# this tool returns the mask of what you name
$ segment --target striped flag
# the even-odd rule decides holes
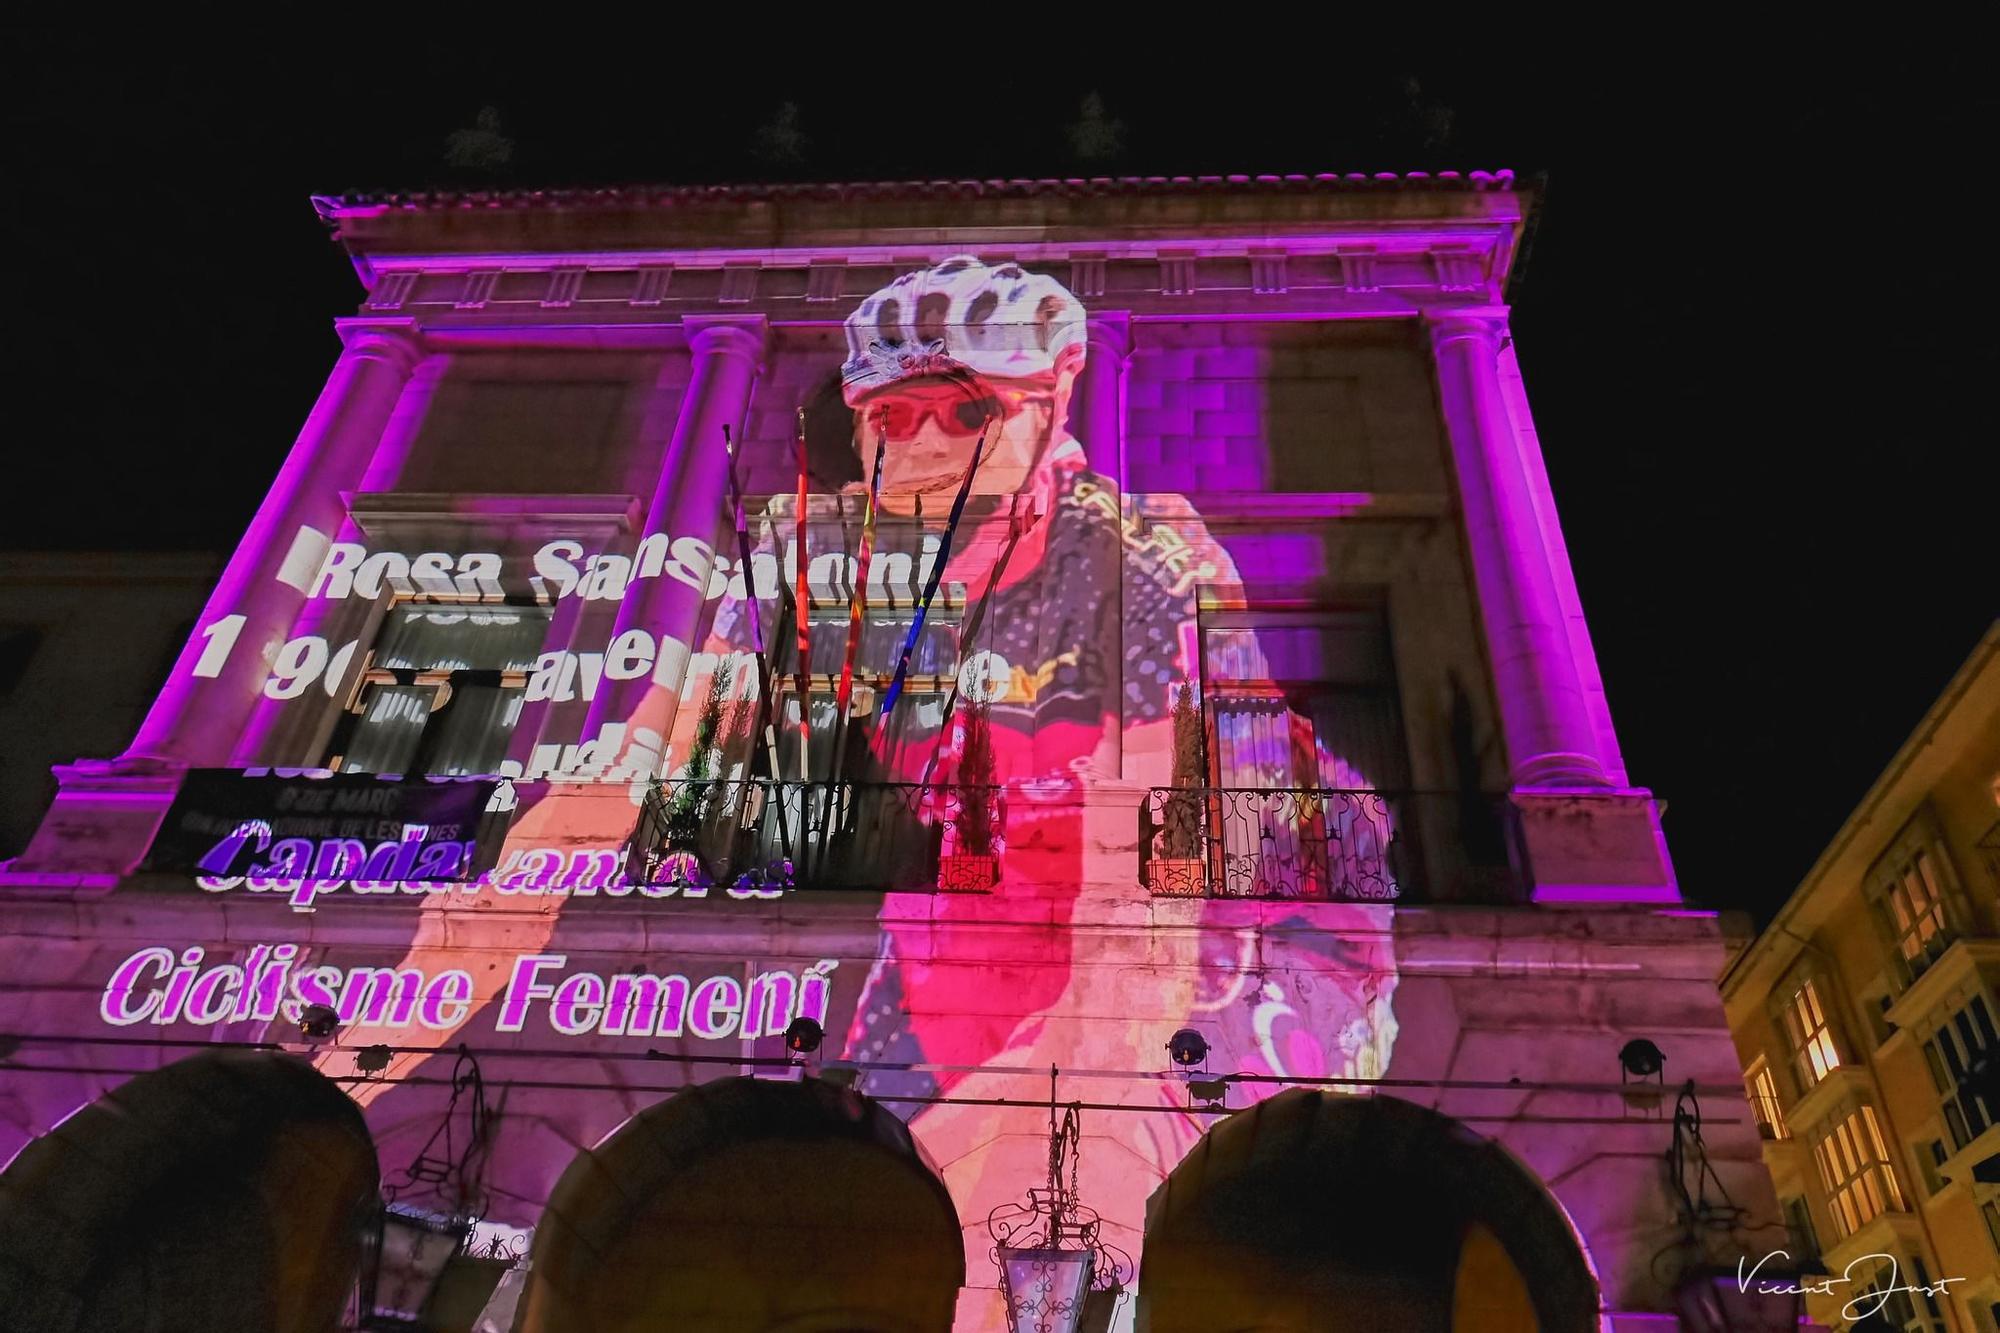
[[[857,658],[863,635],[865,608],[876,531],[880,481],[883,467],[886,441],[886,411],[878,410],[874,466],[867,498],[854,583],[851,593],[847,642],[836,702],[837,712],[843,726],[847,719]]]
[[[810,660],[811,644],[808,533],[808,460],[805,407],[797,408],[796,452],[798,461],[796,563],[796,637],[797,655],[796,686],[800,716],[800,780],[810,781],[809,751],[810,747]]]

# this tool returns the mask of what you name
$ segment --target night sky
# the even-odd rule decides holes
[[[574,33],[546,11],[514,48],[472,34],[364,28],[360,11],[282,10],[256,28],[13,32],[6,90],[7,369],[13,395],[6,547],[227,550],[242,530],[338,354],[330,320],[358,303],[359,285],[309,207],[308,194],[367,188],[961,176],[1497,169],[1544,175],[1546,201],[1513,292],[1516,335],[1573,561],[1632,776],[1671,803],[1666,825],[1684,889],[1699,902],[1767,912],[1785,897],[2000,609],[2000,462],[1990,405],[1997,366],[1990,187],[1997,85],[1972,47],[1674,54],[1659,33],[1597,50],[1326,47],[1291,66],[1271,63],[1286,24],[1262,19],[1233,32],[1196,24],[1153,52],[1057,25],[1040,36],[985,26],[952,40],[945,10],[926,10],[906,37],[815,51],[811,69],[772,60],[757,31],[707,38],[593,22]]]

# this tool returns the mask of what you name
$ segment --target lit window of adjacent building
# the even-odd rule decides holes
[[[1885,1328],[1904,1333],[1946,1333],[1940,1303],[1921,1260],[1913,1258],[1907,1264],[1885,1263],[1876,1268],[1865,1285],[1858,1285],[1845,1308],[1863,1316],[1873,1316],[1856,1322],[1855,1327]]]
[[[1814,1143],[1814,1154],[1833,1218],[1843,1238],[1886,1211],[1904,1211],[1906,1206],[1887,1153],[1885,1143],[1873,1107],[1863,1105],[1850,1113]]]
[[[1999,1119],[2000,1115],[2000,1035],[1996,1035],[1994,1020],[1983,995],[1976,995],[1955,1011],[1922,1046],[1932,1078],[1944,1100],[1942,1113],[1956,1148],[1962,1149]]]
[[[1825,1013],[1813,981],[1807,979],[1785,1005],[1783,1013],[1784,1029],[1791,1047],[1801,1088],[1810,1090],[1842,1063]]]
[[[1778,1099],[1775,1079],[1767,1063],[1760,1058],[1752,1068],[1746,1081],[1749,1099],[1763,1138],[1774,1140],[1783,1140],[1789,1137]]]
[[[1889,873],[1882,899],[1882,908],[1905,975],[1912,981],[1926,970],[1952,941],[1943,896],[1931,855],[1920,849]]]
[[[549,628],[551,613],[548,608],[501,606],[471,608],[406,602],[392,606],[352,701],[334,737],[330,761],[347,772],[454,775],[492,774],[503,762],[525,698],[526,687]]]

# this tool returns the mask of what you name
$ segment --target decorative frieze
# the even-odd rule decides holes
[[[1262,295],[1273,295],[1284,294],[1287,290],[1286,255],[1280,251],[1252,252],[1250,262],[1253,292]]]
[[[846,265],[843,261],[814,262],[808,269],[806,299],[809,303],[831,302],[841,297]]]
[[[551,273],[548,287],[541,303],[544,308],[565,309],[573,305],[581,286],[585,271],[582,267],[566,267],[556,269]]]
[[[1070,265],[1070,289],[1079,298],[1101,297],[1105,293],[1106,273],[1106,259],[1101,256],[1073,256]]]
[[[637,271],[636,285],[629,303],[634,307],[657,307],[661,305],[668,289],[673,272],[672,265],[641,265]]]
[[[1341,266],[1343,286],[1350,293],[1374,293],[1380,291],[1380,287],[1376,272],[1376,254],[1373,246],[1341,247],[1338,254]]]
[[[1431,252],[1431,259],[1439,290],[1447,292],[1471,292],[1481,290],[1484,284],[1482,256],[1465,247],[1438,247]]]
[[[676,265],[664,262],[599,267],[576,261],[545,269],[395,270],[377,274],[364,308],[375,313],[448,304],[466,313],[531,302],[548,311],[621,301],[633,309],[655,309],[666,305]],[[1243,288],[1246,262],[1249,292],[1260,297],[1298,296],[1323,290],[1327,277],[1350,297],[1381,293],[1385,279],[1399,292],[1430,287],[1441,293],[1479,293],[1488,287],[1488,251],[1475,244],[1450,242],[1383,255],[1376,244],[1363,241],[1297,251],[1266,245],[1251,249],[1242,258],[1218,258],[1209,275],[1213,295]],[[677,303],[694,309],[801,300],[812,306],[837,304],[847,295],[851,258],[801,256],[793,263],[743,260],[705,268],[715,285],[700,283]],[[1181,299],[1198,294],[1198,267],[1207,256],[1190,250],[1152,255],[1075,254],[1068,258],[1069,286],[1081,300],[1102,301],[1112,287],[1110,268],[1121,264],[1130,274],[1118,285],[1120,291],[1143,291],[1148,280],[1129,271],[1156,264],[1158,296]],[[896,262],[911,267],[927,266],[933,259],[914,257]],[[766,270],[781,274],[774,286],[761,281]]]
[[[463,310],[483,309],[490,301],[499,270],[473,270],[466,274],[464,286],[456,303],[456,308]]]
[[[393,311],[401,308],[411,292],[418,275],[412,271],[393,271],[379,275],[370,292],[367,308],[376,311]]]
[[[723,269],[718,301],[724,304],[746,304],[755,298],[761,268],[756,265],[729,265]]]
[[[1160,273],[1159,288],[1163,296],[1187,296],[1193,294],[1195,287],[1195,257],[1191,255],[1162,254],[1159,258]]]

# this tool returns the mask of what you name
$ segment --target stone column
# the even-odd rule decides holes
[[[1513,784],[1518,788],[1607,786],[1581,681],[1569,643],[1530,484],[1505,407],[1496,360],[1505,327],[1504,308],[1441,310],[1428,314],[1444,415],[1457,472],[1468,547],[1487,639]]]
[[[128,750],[124,760],[173,766],[215,765],[225,763],[260,696],[272,659],[286,642],[328,548],[347,516],[343,492],[357,488],[397,403],[423,353],[411,321],[350,320],[338,326],[345,347],[307,421],[209,599],[193,634]]]
[[[1120,313],[1091,317],[1087,322],[1088,344],[1084,366],[1073,391],[1071,430],[1088,452],[1094,470],[1117,481],[1121,494],[1127,485],[1125,439],[1125,383],[1131,348],[1128,316]]]
[[[1071,430],[1087,451],[1093,471],[1114,480],[1121,507],[1127,480],[1125,439],[1126,381],[1131,349],[1129,317],[1121,311],[1088,318],[1086,360],[1072,391]],[[1122,645],[1123,618],[1121,566],[1122,548],[1115,527],[1102,533],[1097,546],[1086,555],[1101,571],[1102,584],[1115,603],[1109,614],[1091,621],[1101,638],[1094,646],[1099,669],[1104,673],[1102,708],[1105,727],[1090,757],[1089,774],[1098,781],[1119,779],[1122,771],[1123,732]],[[1058,653],[1073,645],[1058,645]],[[1038,753],[1038,771],[1044,756]]]
[[[723,427],[740,443],[751,397],[764,364],[769,331],[763,317],[692,317],[684,320],[692,361],[691,373],[645,521],[642,538],[663,534],[670,547],[659,575],[635,580],[619,608],[611,641],[632,628],[651,633],[658,651],[651,675],[620,681],[605,679],[588,714],[582,741],[595,741],[604,725],[625,723],[625,734],[603,747],[602,760],[650,745],[661,752],[671,734],[688,664],[705,620],[703,613],[717,545],[727,529],[728,463]],[[680,543],[691,537],[701,544],[697,552]]]

